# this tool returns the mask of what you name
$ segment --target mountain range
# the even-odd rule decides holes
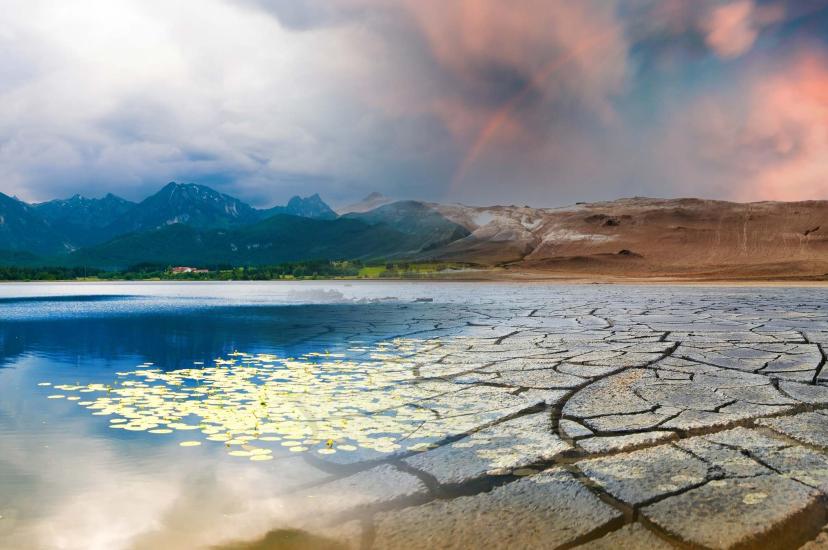
[[[79,265],[121,269],[138,263],[205,265],[261,265],[313,259],[382,259],[414,256],[467,235],[468,231],[418,202],[400,202],[367,212],[354,212],[340,216],[316,194],[303,198],[295,195],[286,205],[262,210],[254,208],[240,200],[202,185],[172,182],[139,203],[134,203],[111,194],[99,199],[76,196],[32,205],[0,193],[0,264]]]
[[[603,275],[721,278],[768,277],[822,277],[828,275],[828,201],[738,203],[688,198],[674,199],[632,198],[554,208],[522,206],[479,207],[412,201],[393,201],[376,193],[335,213],[318,195],[292,198],[286,205],[262,210],[202,185],[171,183],[141,202],[134,203],[110,194],[97,200],[78,196],[31,205],[0,193],[0,263],[19,265],[79,265],[119,269],[141,263],[200,266],[229,265],[264,265],[303,260],[438,260],[497,267],[504,273],[545,273],[592,276]]]

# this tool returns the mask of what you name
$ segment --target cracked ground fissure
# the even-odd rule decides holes
[[[324,492],[350,480],[388,477],[388,486],[357,506],[345,501],[331,509],[327,530],[358,521],[354,548],[391,548],[399,546],[394,529],[404,533],[413,516],[422,518],[422,529],[446,537],[444,548],[462,548],[452,536],[466,531],[461,518],[489,518],[496,524],[512,498],[516,508],[549,477],[583,506],[584,524],[576,529],[551,529],[541,548],[568,548],[602,542],[610,533],[633,546],[655,536],[659,544],[682,548],[794,548],[816,537],[825,526],[828,469],[800,467],[823,459],[828,443],[828,384],[820,379],[825,363],[824,343],[828,343],[828,310],[804,303],[798,316],[752,298],[738,307],[717,308],[712,302],[701,308],[662,306],[633,311],[618,304],[591,307],[585,304],[562,308],[531,307],[523,311],[476,307],[456,317],[468,329],[427,328],[409,332],[428,336],[435,346],[423,355],[410,357],[414,380],[442,389],[420,404],[442,419],[440,399],[452,399],[471,389],[494,392],[469,403],[467,428],[435,441],[426,452],[403,452],[381,459],[347,464],[309,459],[335,477],[301,488],[296,494]],[[719,516],[724,523],[729,510],[741,510],[743,527],[721,536],[714,533]],[[520,525],[503,526],[508,538],[489,541],[489,547],[520,545]],[[495,401],[498,394],[525,398],[525,406],[511,408]],[[680,505],[697,511],[697,517],[684,521],[671,510]],[[563,510],[552,493],[532,505]],[[777,467],[762,453],[787,452]],[[404,479],[415,488],[402,489]]]

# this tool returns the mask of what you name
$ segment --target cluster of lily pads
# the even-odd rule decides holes
[[[371,349],[353,347],[352,354],[308,353],[295,358],[286,358],[275,355],[235,352],[208,365],[166,372],[148,363],[130,372],[119,372],[113,384],[56,385],[50,398],[74,401],[98,416],[108,416],[110,428],[159,434],[190,431],[201,436],[180,442],[180,446],[199,446],[202,438],[223,444],[231,455],[262,461],[273,459],[273,447],[281,446],[292,452],[312,451],[322,455],[363,450],[385,453],[428,448],[429,443],[411,437],[432,416],[432,412],[412,404],[434,394],[416,383],[409,357],[416,354],[420,342],[398,339],[379,344]]]

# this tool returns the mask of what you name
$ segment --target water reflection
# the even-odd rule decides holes
[[[267,532],[291,504],[288,495],[293,489],[325,481],[332,473],[313,466],[281,442],[314,440],[313,452],[335,449],[341,455],[358,440],[327,433],[295,440],[299,426],[286,423],[293,412],[283,409],[272,452],[255,451],[247,440],[229,446],[246,454],[242,457],[228,455],[227,429],[208,433],[161,425],[150,428],[145,415],[141,421],[148,431],[110,428],[121,423],[135,427],[125,408],[147,411],[165,400],[147,395],[128,397],[129,381],[174,388],[197,388],[220,369],[225,374],[235,370],[214,360],[260,363],[283,367],[280,374],[272,367],[269,380],[276,388],[295,383],[303,370],[284,367],[293,364],[337,366],[334,371],[356,376],[358,370],[387,361],[378,342],[433,329],[440,316],[429,304],[393,303],[348,303],[293,306],[220,305],[179,301],[173,307],[163,299],[112,296],[103,298],[66,298],[58,300],[4,300],[0,308],[0,397],[0,548],[188,548],[208,546]],[[317,406],[348,408],[343,400],[350,390],[332,378],[321,376],[309,385],[324,384],[339,398],[308,403],[313,414],[332,411]],[[101,403],[106,399],[123,399],[116,415],[93,415],[84,407]],[[234,394],[224,410],[240,410],[260,397]],[[200,423],[184,405],[172,424]],[[235,441],[250,436],[247,424],[232,432]],[[373,452],[389,451],[389,439],[371,438],[381,443]],[[204,441],[199,447],[181,447],[183,441]],[[235,422],[229,416],[206,431]],[[264,369],[255,375],[257,386],[265,373]],[[221,433],[223,442],[206,440]],[[264,422],[260,423],[259,434],[266,438]],[[228,385],[213,377],[218,389]],[[267,454],[273,460],[249,459]],[[175,431],[150,434],[148,429]],[[250,356],[232,355],[242,349]],[[275,405],[276,394],[267,398]]]
[[[73,365],[80,360],[99,362],[120,362],[127,357],[129,363],[151,362],[166,370],[192,367],[194,362],[211,363],[213,359],[241,349],[256,353],[275,353],[288,356],[299,354],[311,348],[338,349],[359,342],[369,343],[430,327],[433,323],[419,327],[417,319],[429,319],[428,306],[421,304],[333,304],[292,306],[181,307],[173,311],[128,313],[90,316],[81,306],[74,316],[27,319],[0,324],[0,366],[8,366],[25,353]],[[77,307],[97,300],[69,301]]]

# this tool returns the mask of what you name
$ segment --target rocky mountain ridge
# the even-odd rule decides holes
[[[0,196],[0,262],[11,263],[25,261],[122,267],[130,262],[187,262],[195,264],[259,265],[279,261],[336,259],[450,261],[520,272],[532,271],[586,276],[611,275],[646,277],[819,277],[828,273],[828,201],[739,203],[691,198],[659,199],[638,197],[553,208],[522,206],[480,207],[412,201],[385,202],[384,197],[374,197],[380,206],[339,216],[317,195],[293,199],[285,206],[258,211],[239,200],[201,185],[172,183],[137,205],[110,195],[101,199],[74,198],[31,206],[6,195]],[[97,240],[82,240],[77,233],[85,230],[97,234]],[[111,203],[113,212],[101,205]]]

